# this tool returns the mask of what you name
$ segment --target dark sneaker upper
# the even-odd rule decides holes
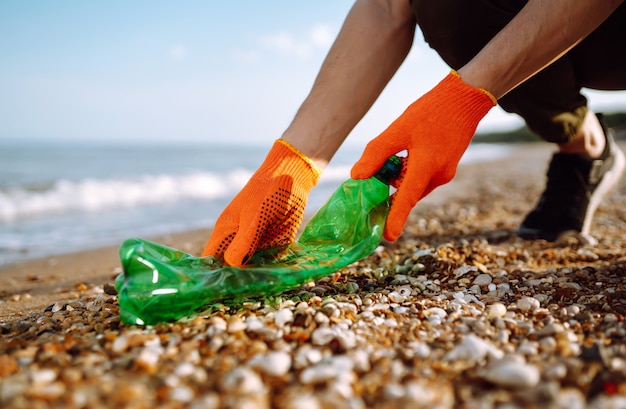
[[[624,154],[615,143],[611,131],[603,126],[607,142],[603,154],[598,158],[592,158],[582,155],[558,153],[554,154],[547,175],[547,185],[535,209],[527,215],[517,232],[519,236],[528,239],[542,239],[553,241],[559,238],[562,234],[572,232],[579,233],[584,236],[588,236],[592,218],[595,211],[602,199],[619,180],[624,170],[625,162]]]

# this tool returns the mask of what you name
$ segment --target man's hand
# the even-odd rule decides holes
[[[403,162],[402,173],[395,183],[397,190],[392,197],[390,211],[384,233],[385,238],[393,241],[399,237],[410,212],[417,202],[438,186],[450,181],[455,174],[458,163],[469,144],[479,122],[496,103],[495,99],[486,91],[466,85],[456,73],[452,72],[435,87],[416,101],[380,135],[368,144],[362,156],[352,169],[351,176],[355,179],[364,179],[372,176],[383,164],[388,157],[403,151],[407,151],[407,155]]]
[[[233,199],[217,220],[214,230],[202,254],[223,257],[228,265],[240,266],[257,251],[269,248],[287,245],[295,240],[296,233],[302,223],[304,211],[310,190],[316,185],[321,171],[303,154],[283,140],[279,139],[275,143],[261,166],[238,195]]]

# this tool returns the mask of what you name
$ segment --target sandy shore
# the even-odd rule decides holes
[[[222,306],[189,322],[141,328],[120,324],[115,296],[107,293],[120,270],[116,247],[112,247],[16,263],[0,269],[0,407],[325,407],[331,401],[335,407],[626,407],[626,354],[626,281],[623,277],[626,263],[626,182],[622,182],[598,210],[592,232],[600,241],[592,248],[572,240],[555,243],[521,241],[513,232],[540,195],[552,147],[542,144],[519,145],[514,155],[503,160],[463,166],[452,183],[438,189],[418,205],[402,238],[352,267],[303,290],[290,292],[274,304],[264,301],[245,306]],[[208,238],[208,229],[150,239],[197,254]]]

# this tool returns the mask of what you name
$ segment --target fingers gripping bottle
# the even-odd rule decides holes
[[[373,178],[361,180],[349,179],[342,184],[306,225],[299,239],[285,247],[269,249],[256,253],[242,268],[225,265],[212,256],[196,257],[179,250],[137,238],[126,240],[118,250],[124,272],[115,279],[122,321],[129,324],[148,325],[176,320],[192,315],[208,305],[223,300],[278,294],[326,276],[372,253],[380,243],[389,208],[389,182],[400,173],[401,160],[393,155]]]

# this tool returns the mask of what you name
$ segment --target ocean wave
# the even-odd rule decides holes
[[[241,188],[251,175],[248,171],[240,170],[224,175],[207,172],[200,172],[181,175],[147,175],[135,178],[99,180],[95,179],[84,179],[79,181],[59,180],[50,185],[46,190],[33,190],[23,187],[0,191],[0,220],[7,221],[29,217],[78,211],[87,212],[96,212],[106,209],[172,202],[184,199],[212,199],[226,196]]]
[[[102,180],[89,178],[77,181],[59,180],[34,190],[31,186],[25,186],[0,190],[0,221],[10,221],[33,217],[74,212],[94,212],[117,208],[128,208],[155,204],[172,203],[188,199],[214,200],[233,197],[242,188],[252,175],[252,171],[240,169],[224,174],[205,172],[197,172],[179,175],[149,175],[133,178],[106,179]],[[349,176],[349,167],[329,167],[320,180],[320,184],[337,183]]]

